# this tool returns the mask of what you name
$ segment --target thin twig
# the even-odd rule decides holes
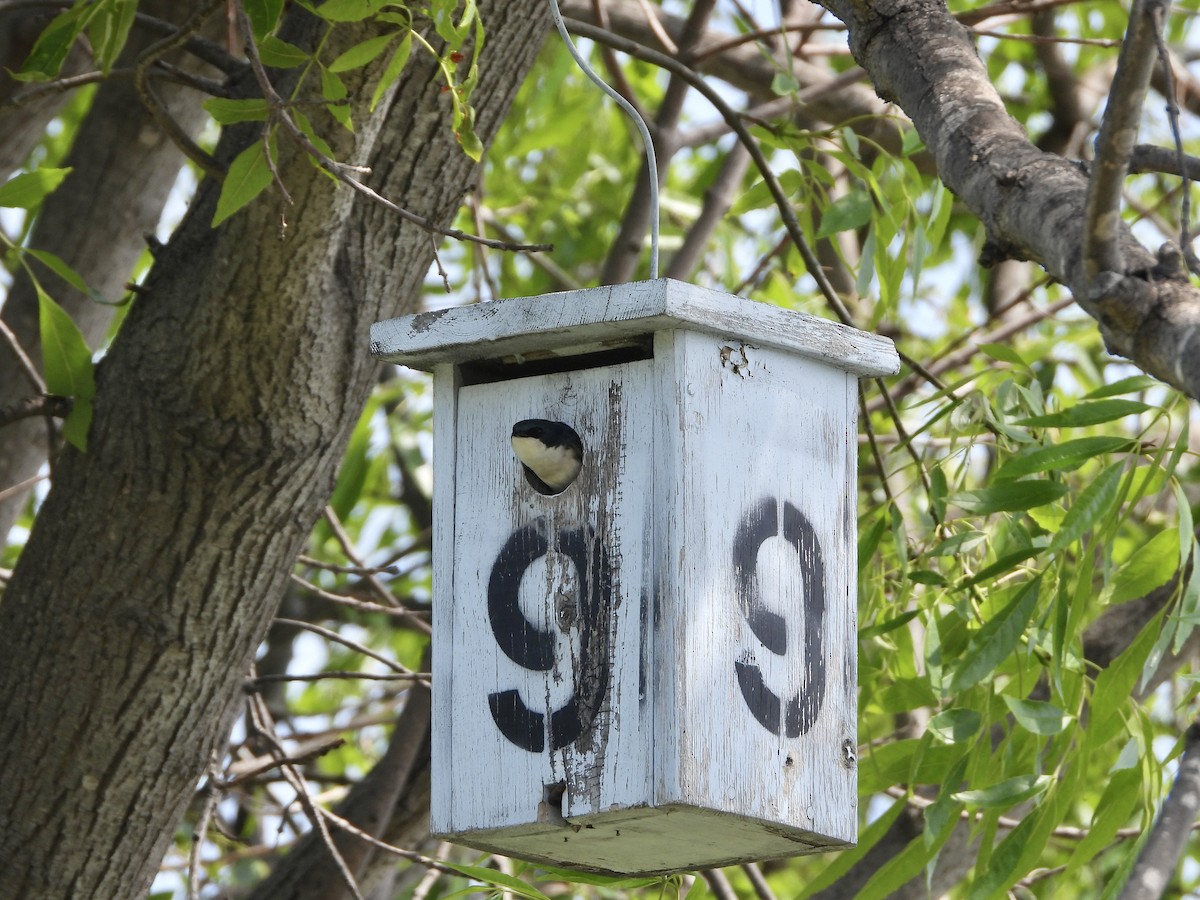
[[[345,595],[327,591],[300,576],[294,573],[290,575],[291,580],[302,587],[313,595],[329,602],[360,610],[364,612],[380,613],[401,619],[407,618],[422,621],[422,613],[400,606],[387,606]]]
[[[26,376],[39,394],[48,394],[47,386],[41,375],[29,356],[24,350],[15,334],[1,318],[0,321],[0,334],[4,337],[10,348],[16,356],[20,365]]]
[[[230,789],[275,769],[285,766],[293,766],[304,765],[345,745],[345,738],[337,738],[309,750],[295,755],[277,757],[273,756],[265,762],[247,771],[241,772],[234,777],[219,783],[222,790]],[[258,676],[254,681],[258,681],[269,676]]]
[[[1174,142],[1175,154],[1181,177],[1180,246],[1189,270],[1194,274],[1200,275],[1200,263],[1191,247],[1190,210],[1190,183],[1179,123],[1179,108],[1177,102],[1173,65],[1163,36],[1165,13],[1164,6],[1154,5],[1150,11],[1153,23],[1154,39],[1163,74],[1165,88],[1166,110]]]
[[[316,682],[324,680],[357,680],[402,681],[414,682],[429,685],[432,677],[431,673],[413,673],[405,674],[399,673],[381,674],[347,671],[331,671],[304,675],[282,673],[266,674],[255,677],[252,681],[247,683],[250,689],[255,689],[259,684],[297,682]]]
[[[252,695],[248,701],[251,712],[251,721],[258,733],[269,743],[281,762],[280,769],[295,792],[298,799],[333,859],[345,883],[355,900],[364,900],[353,875],[327,829],[323,815],[325,811],[314,802],[304,780],[292,765],[282,762],[287,756],[275,733],[273,720],[262,696]]]
[[[18,109],[47,95],[62,93],[90,84],[121,80],[135,80],[138,71],[133,67],[112,69],[107,72],[97,70],[59,78],[49,81],[31,85],[14,94],[10,99],[0,104],[0,112]],[[196,89],[213,96],[226,97],[231,96],[231,91],[222,83],[193,74],[159,60],[148,73],[148,77],[180,84]]]
[[[379,574],[389,574],[394,575],[399,574],[400,570],[398,566],[394,564],[372,567],[367,567],[356,565],[345,565],[330,563],[303,554],[298,557],[298,562],[311,567],[342,574],[352,574],[361,576]]]
[[[1167,7],[1169,0],[1134,0],[1129,21],[1096,145],[1095,157],[1088,182],[1082,245],[1084,277],[1088,292],[1101,290],[1097,280],[1102,273],[1123,273],[1124,259],[1120,244],[1122,232],[1120,215],[1123,189],[1154,62],[1154,22],[1151,11],[1155,6]]]
[[[149,82],[149,70],[162,57],[186,44],[190,37],[226,0],[209,0],[198,8],[175,33],[161,39],[148,47],[139,55],[135,66],[134,85],[140,99],[162,129],[176,146],[205,173],[218,180],[224,177],[224,170],[211,155],[201,149],[174,119]]]
[[[334,631],[312,623],[287,618],[277,617],[274,621],[280,624],[290,625],[319,635],[348,647],[381,663],[396,672],[408,675],[415,675],[416,673],[399,663],[351,639],[345,637]]]
[[[1014,33],[993,31],[979,28],[971,28],[972,33],[978,36],[989,37],[1005,40],[1011,40],[1043,44],[1071,44],[1112,48],[1120,45],[1120,41],[1112,39],[1088,38],[1078,38],[1058,36],[1047,36],[1034,34]]]
[[[679,55],[679,48],[667,33],[654,9],[647,0],[636,0],[646,18],[647,24],[650,30],[659,41],[663,48],[668,54]]]
[[[44,473],[40,473],[1,490],[0,491],[0,502],[7,500],[11,497],[19,495],[41,481],[46,480],[49,476]]]
[[[195,827],[192,832],[192,846],[189,854],[187,900],[198,900],[200,893],[201,852],[212,819],[222,796],[222,791],[219,786],[219,762],[215,757],[210,762],[207,773],[208,779],[204,792],[204,802]]]
[[[425,900],[442,874],[438,869],[430,868],[413,890],[410,900]],[[453,847],[451,843],[443,841],[438,844],[434,854],[433,859],[440,861],[446,859]]]
[[[891,490],[883,457],[879,447],[866,405],[865,394],[862,383],[860,381],[859,389],[860,423],[866,434],[874,460],[879,471],[879,480],[889,504],[894,503],[894,497]]]
[[[463,877],[461,872],[434,859],[413,851],[407,850],[377,839],[331,811],[322,809],[321,813],[330,824],[357,837],[375,847],[389,853],[452,876]]]
[[[65,418],[69,413],[73,405],[73,398],[56,395],[43,395],[27,398],[5,407],[0,407],[0,428],[23,419],[39,416],[50,416],[58,418]]]
[[[752,862],[741,865],[742,869],[749,879],[757,897],[761,900],[776,900],[776,896],[771,889],[757,864]]]
[[[245,49],[253,72],[265,99],[287,135],[328,173],[355,191],[396,214],[405,220],[429,232],[502,250],[528,252],[548,251],[554,248],[548,244],[512,244],[466,233],[460,230],[438,226],[429,219],[401,207],[348,174],[349,169],[362,171],[360,167],[349,166],[332,159],[319,150],[297,125],[287,111],[287,104],[274,89],[251,36],[253,32],[241,2],[234,1],[240,28],[246,36]]]

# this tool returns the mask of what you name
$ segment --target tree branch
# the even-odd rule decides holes
[[[1092,165],[1084,213],[1082,254],[1084,283],[1090,286],[1101,273],[1125,271],[1120,229],[1122,196],[1130,158],[1135,145],[1142,110],[1155,58],[1153,7],[1166,7],[1170,0],[1134,0],[1126,35],[1119,57],[1111,91],[1096,144],[1096,156]]]
[[[1038,150],[1007,112],[965,29],[952,19],[941,0],[895,0],[867,5],[848,0],[824,0],[824,5],[849,24],[850,45],[856,59],[870,73],[881,96],[892,98],[909,114],[937,164],[940,179],[983,221],[989,236],[982,259],[986,264],[1006,258],[1033,259],[1072,290],[1077,302],[1098,322],[1109,351],[1132,360],[1147,372],[1195,398],[1200,398],[1200,292],[1187,281],[1178,247],[1167,245],[1156,256],[1140,244],[1118,217],[1116,224],[1123,264],[1119,272],[1103,272],[1095,279],[1085,275],[1082,250],[1088,181],[1079,165]]]
[[[1160,811],[1159,816],[1120,896],[1120,900],[1157,900],[1166,893],[1189,839],[1200,808],[1200,722],[1192,724],[1185,733],[1185,748],[1180,760],[1175,782]]]
[[[54,395],[44,394],[23,400],[5,407],[0,407],[0,428],[4,426],[23,419],[39,416],[51,416],[57,418],[65,418],[72,408],[73,402],[71,398]]]

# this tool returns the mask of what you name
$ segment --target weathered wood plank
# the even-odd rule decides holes
[[[375,323],[371,330],[372,352],[386,360],[426,371],[441,362],[464,362],[543,352],[575,353],[580,346],[620,342],[668,328],[681,326],[718,335],[733,334],[753,345],[785,349],[865,377],[895,374],[900,363],[891,340],[820,318],[669,279],[660,279],[525,298],[509,299],[418,314]]]

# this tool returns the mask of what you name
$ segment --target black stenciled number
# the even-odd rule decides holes
[[[814,723],[824,698],[826,674],[821,642],[826,604],[824,563],[819,540],[809,520],[789,501],[783,505],[782,537],[798,552],[804,589],[805,613],[805,666],[807,675],[805,688],[785,701],[767,687],[760,668],[748,653],[735,663],[736,674],[743,697],[755,719],[770,732],[792,738],[805,734]],[[782,656],[787,650],[786,622],[784,617],[764,607],[756,575],[758,551],[765,541],[779,534],[778,504],[774,497],[762,498],[743,518],[734,539],[733,556],[738,594],[744,615],[754,634],[768,651]]]
[[[609,677],[609,616],[611,608],[612,576],[608,555],[600,541],[580,527],[558,529],[556,549],[570,559],[578,572],[579,600],[580,654],[575,671],[575,692],[565,705],[550,713],[550,748],[557,751],[581,738],[595,719],[606,694]],[[545,519],[540,518],[511,534],[493,564],[488,586],[488,608],[490,623],[499,648],[516,664],[533,671],[550,671],[555,665],[556,635],[539,629],[524,616],[519,607],[518,592],[523,575],[530,565],[549,551]],[[545,750],[545,714],[528,709],[515,689],[489,694],[489,709],[498,728],[505,737],[519,747],[534,753]]]

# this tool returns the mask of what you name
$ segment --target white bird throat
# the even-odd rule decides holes
[[[567,446],[548,446],[538,439],[524,436],[512,436],[511,443],[514,451],[519,460],[549,487],[556,491],[562,491],[574,481],[581,468],[581,460],[576,451]]]

